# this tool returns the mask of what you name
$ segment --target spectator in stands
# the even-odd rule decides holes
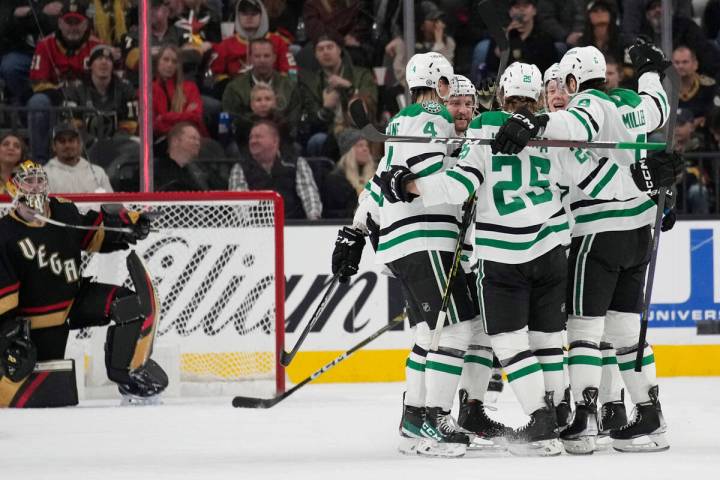
[[[131,4],[131,0],[93,0],[94,14],[94,31],[100,41],[108,45],[119,46],[128,32],[128,25],[126,21],[126,15]]]
[[[62,2],[54,1],[3,0],[0,4],[0,80],[4,80],[11,105],[24,105],[32,94],[32,90],[28,80],[31,62],[35,46],[39,38],[56,29],[57,17],[62,7]]]
[[[713,99],[717,88],[716,81],[711,77],[698,73],[698,69],[699,65],[697,56],[693,50],[686,46],[679,46],[673,51],[672,60],[674,66],[678,72],[681,80],[681,85],[679,99],[679,107],[690,110],[694,116],[696,126],[702,126],[706,115],[713,106]]]
[[[51,121],[49,107],[61,105],[63,98],[62,89],[74,84],[80,83],[91,51],[100,42],[91,34],[89,20],[86,15],[87,5],[83,0],[64,0],[60,14],[57,31],[40,41],[36,48],[30,73],[30,79],[34,93],[28,103],[28,107],[35,110],[28,114],[30,142],[34,161],[43,164],[47,162],[49,155],[49,137]]]
[[[338,137],[338,143],[340,158],[337,165],[337,169],[350,184],[358,196],[364,189],[366,184],[373,176],[377,168],[377,161],[371,153],[368,141],[363,138],[359,130],[350,128],[343,131]]]
[[[699,71],[708,75],[717,76],[720,71],[720,49],[706,38],[702,29],[690,18],[676,12],[672,19],[673,42],[673,48],[683,45],[687,46],[695,52],[699,61]],[[656,45],[661,45],[662,15],[661,0],[646,0],[646,21],[642,28],[640,33],[652,39]]]
[[[702,26],[704,32],[707,38],[714,42],[720,48],[720,0],[710,0],[706,5],[703,13]]]
[[[193,123],[202,134],[206,137],[207,131],[203,122],[203,103],[196,84],[184,79],[182,68],[178,66],[179,54],[179,49],[171,45],[165,45],[161,49],[156,59],[152,98],[153,102],[153,126],[155,135],[159,137],[167,134],[176,123],[186,121]]]
[[[127,135],[136,135],[138,124],[138,105],[136,91],[128,82],[117,77],[114,73],[114,59],[112,49],[109,45],[98,45],[91,51],[88,62],[89,74],[81,85],[68,88],[65,97],[65,106],[93,108],[93,111],[73,112],[73,118],[77,120],[94,139],[110,138],[121,132]]]
[[[320,37],[324,35],[334,36],[348,46],[359,45],[369,32],[371,15],[368,15],[368,9],[364,1],[350,0],[305,0],[303,8],[303,17],[305,28],[310,41],[317,42]]]
[[[554,42],[565,43],[570,47],[577,46],[583,31],[584,26],[587,0],[539,0],[537,8],[537,21],[540,28],[551,36]]]
[[[617,13],[613,0],[593,0],[588,5],[582,36],[578,43],[579,46],[594,46],[599,49],[602,53],[611,55],[615,58],[623,58],[624,52],[620,34],[617,22]]]
[[[218,182],[218,176],[211,173],[201,162],[197,161],[200,151],[202,137],[194,122],[180,121],[174,125],[167,135],[167,155],[157,157],[155,161],[155,174],[154,183],[156,191],[203,191],[221,189],[225,187]]]
[[[182,12],[176,20],[175,24],[182,32],[182,44],[184,48],[193,48],[204,54],[211,49],[213,44],[222,40],[220,28],[220,16],[213,13],[207,6],[206,0],[184,0],[184,8]]]
[[[81,156],[82,150],[82,144],[79,132],[71,123],[60,123],[53,129],[53,148],[56,156],[49,160],[45,168],[48,177],[49,189],[50,193],[75,193],[98,192],[113,192],[107,174],[101,167],[92,164]]]
[[[301,71],[300,78],[301,94],[304,102],[301,126],[309,129],[312,136],[308,142],[307,151],[310,156],[322,156],[324,145],[329,135],[336,135],[351,124],[346,114],[350,99],[358,97],[365,103],[369,110],[369,118],[374,118],[376,110],[378,94],[373,74],[367,69],[354,66],[349,59],[343,58],[340,41],[337,37],[323,35],[318,38],[315,44],[315,55],[320,67],[319,71]]]
[[[624,72],[622,67],[614,57],[606,54],[605,56],[606,66],[606,88],[609,90],[614,88],[618,88],[624,80]]]
[[[271,41],[266,38],[254,40],[250,43],[250,59],[251,69],[231,80],[225,89],[222,99],[222,106],[224,111],[230,113],[234,118],[235,129],[239,144],[247,144],[247,137],[251,126],[253,114],[265,117],[275,111],[284,118],[291,132],[295,132],[302,105],[297,86],[289,77],[280,73],[276,68],[276,55]],[[264,88],[255,90],[259,84],[265,84]],[[253,91],[257,95],[253,103]],[[270,108],[271,103],[275,104]]]
[[[696,161],[687,161],[685,169],[684,177],[679,194],[679,200],[682,200],[681,205],[686,212],[691,213],[705,214],[709,213],[709,179],[701,164]],[[677,112],[676,125],[674,132],[675,149],[682,154],[701,150],[703,146],[695,126],[695,118],[691,110],[684,108],[679,108]]]
[[[223,84],[229,79],[237,76],[250,68],[249,57],[249,46],[254,40],[265,39],[272,47],[274,58],[274,70],[283,75],[288,75],[294,80],[296,76],[297,70],[294,59],[288,48],[289,46],[287,39],[276,33],[269,31],[268,15],[262,0],[239,0],[236,6],[235,35],[227,38],[213,47],[214,56],[210,67],[217,83]],[[215,90],[222,94],[224,85]]]
[[[540,70],[544,71],[560,59],[552,38],[535,24],[535,19],[537,12],[536,4],[538,0],[509,0],[510,7],[508,13],[511,20],[507,28],[510,52],[509,63],[517,61],[536,64]],[[475,83],[486,77],[495,75],[499,65],[500,53],[494,41],[490,40],[481,41],[476,47],[473,56],[473,74]]]
[[[420,53],[433,51],[441,54],[447,58],[449,62],[453,63],[456,45],[454,39],[446,33],[446,29],[445,14],[432,2],[424,0],[421,4],[421,9],[424,10],[424,17],[418,26],[418,36],[416,40],[415,52]]]
[[[295,218],[320,219],[322,212],[322,205],[318,189],[307,161],[302,157],[297,157],[290,153],[281,151],[279,131],[273,122],[266,120],[260,120],[252,127],[248,147],[248,154],[241,156],[239,162],[232,169],[229,181],[229,190],[276,190],[284,199],[285,218]]]
[[[653,0],[621,0],[623,12],[621,26],[623,41],[624,44],[632,44],[641,33],[648,20],[646,16],[647,9],[654,6]],[[688,19],[692,18],[692,3],[688,0],[672,0],[672,8],[675,16],[683,17]]]
[[[11,132],[0,135],[0,193],[4,193],[5,183],[9,178],[14,168],[22,161],[28,158],[27,148],[22,138],[16,133]]]
[[[183,44],[183,31],[171,21],[171,6],[172,4],[170,0],[151,0],[151,33],[152,55],[156,57],[163,45],[173,45],[179,47]],[[123,46],[123,56],[125,63],[127,69],[134,72],[138,70],[139,59],[138,32],[133,30],[126,38],[126,42]]]
[[[692,111],[686,108],[678,108],[674,133],[675,149],[684,153],[694,151],[698,151],[702,148],[702,143],[696,133],[696,119]]]
[[[720,106],[715,106],[708,115],[706,120],[706,124],[711,135],[712,140],[706,143],[704,147],[705,150],[712,150],[716,151],[720,150]]]

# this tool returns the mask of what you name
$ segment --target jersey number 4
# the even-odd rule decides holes
[[[546,179],[542,179],[539,174],[548,175],[550,171],[550,160],[542,157],[530,156],[530,178],[527,184],[533,190],[523,193],[527,200],[523,199],[520,191],[523,187],[522,160],[516,156],[492,156],[492,172],[501,172],[508,168],[511,175],[510,179],[496,182],[493,187],[493,197],[499,215],[508,215],[527,207],[526,201],[530,201],[535,206],[552,200],[554,194],[549,190],[550,182]],[[506,199],[506,192],[510,193]]]

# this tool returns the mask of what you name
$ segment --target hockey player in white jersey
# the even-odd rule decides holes
[[[446,326],[442,331],[438,351],[428,351],[430,345],[458,235],[462,211],[458,205],[440,205],[426,210],[419,204],[390,203],[384,199],[376,176],[368,185],[369,196],[360,205],[353,221],[353,227],[346,227],[339,234],[334,255],[334,269],[350,275],[357,271],[358,248],[368,213],[376,209],[379,227],[375,261],[386,265],[401,283],[410,311],[409,319],[414,328],[415,342],[406,364],[407,387],[400,432],[408,442],[401,445],[401,450],[416,452],[421,455],[455,457],[464,455],[471,438],[458,428],[450,414],[466,351],[471,337],[476,314],[465,273],[460,269],[452,286]],[[412,96],[412,104],[400,111],[388,124],[387,134],[449,137],[454,134],[453,119],[443,103],[449,96],[453,70],[451,65],[442,55],[432,52],[413,56],[406,66],[406,80]],[[421,177],[443,170],[453,158],[447,156],[444,144],[416,144],[387,142],[385,155],[378,168],[378,173],[399,164]]]
[[[569,261],[571,277],[568,287],[568,339],[570,343],[569,362],[572,389],[576,402],[576,414],[572,425],[561,434],[567,452],[587,454],[594,450],[597,436],[597,401],[602,361],[600,343],[604,332],[615,348],[620,371],[631,398],[636,405],[636,416],[629,424],[610,433],[614,448],[621,451],[660,451],[669,447],[664,434],[666,427],[659,402],[653,353],[648,344],[637,346],[646,270],[651,248],[650,226],[655,216],[655,202],[645,194],[627,201],[599,202],[575,192],[571,208],[575,222]],[[663,126],[669,114],[667,96],[662,87],[660,74],[668,64],[659,48],[639,41],[628,50],[638,76],[639,94],[623,88],[604,93],[605,63],[602,55],[594,46],[570,49],[560,62],[560,77],[572,98],[566,110],[536,116],[529,112],[517,112],[502,127],[495,139],[492,151],[511,154],[521,151],[531,137],[540,135],[550,138],[582,140],[644,141],[648,133]],[[598,151],[622,165],[628,167],[639,182],[650,169],[664,168],[679,172],[681,162],[676,155],[656,155],[653,161],[645,159],[642,151]],[[634,372],[634,361],[638,347],[643,349],[642,372]],[[648,181],[648,189],[654,190],[663,185]]]
[[[494,155],[484,146],[465,146],[456,166],[438,175],[420,177],[403,166],[396,166],[383,175],[382,185],[386,201],[412,201],[418,193],[423,201],[412,202],[429,208],[442,203],[461,203],[476,192],[478,197],[475,228],[475,249],[480,262],[477,285],[481,314],[486,332],[491,336],[492,345],[525,412],[531,417],[529,423],[515,433],[511,452],[539,455],[557,455],[562,450],[557,439],[555,406],[562,400],[563,387],[562,362],[562,334],[566,321],[565,306],[567,263],[564,247],[570,241],[569,228],[557,185],[576,184],[594,198],[631,198],[641,193],[637,185],[627,174],[614,175],[619,166],[606,158],[596,159],[591,155],[578,156],[567,149],[531,149],[518,155]],[[515,63],[506,70],[500,82],[500,98],[505,109],[536,108],[542,87],[541,74],[534,65]],[[490,139],[511,113],[506,112],[486,112],[472,122],[469,136]]]

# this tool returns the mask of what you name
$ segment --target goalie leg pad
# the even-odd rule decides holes
[[[74,361],[70,359],[66,360],[57,360],[37,363],[32,373],[25,379],[15,382],[4,376],[0,376],[0,407],[21,408],[43,408],[73,406],[78,404],[78,395],[76,381]]]

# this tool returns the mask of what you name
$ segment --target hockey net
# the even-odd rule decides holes
[[[121,204],[129,209],[154,211],[160,215],[153,222],[154,231],[134,248],[145,263],[155,283],[162,307],[154,356],[168,372],[171,382],[167,392],[176,395],[237,394],[247,392],[270,396],[284,391],[284,371],[278,360],[284,341],[283,208],[281,197],[274,192],[176,192],[170,193],[141,193],[66,195],[82,211],[99,208],[101,204]],[[73,334],[70,347],[79,348],[84,359],[87,387],[107,385],[104,372],[104,329],[88,329]],[[113,254],[83,255],[83,276],[107,283],[131,285],[125,265],[126,251]],[[0,216],[7,212],[8,204],[0,204]]]

